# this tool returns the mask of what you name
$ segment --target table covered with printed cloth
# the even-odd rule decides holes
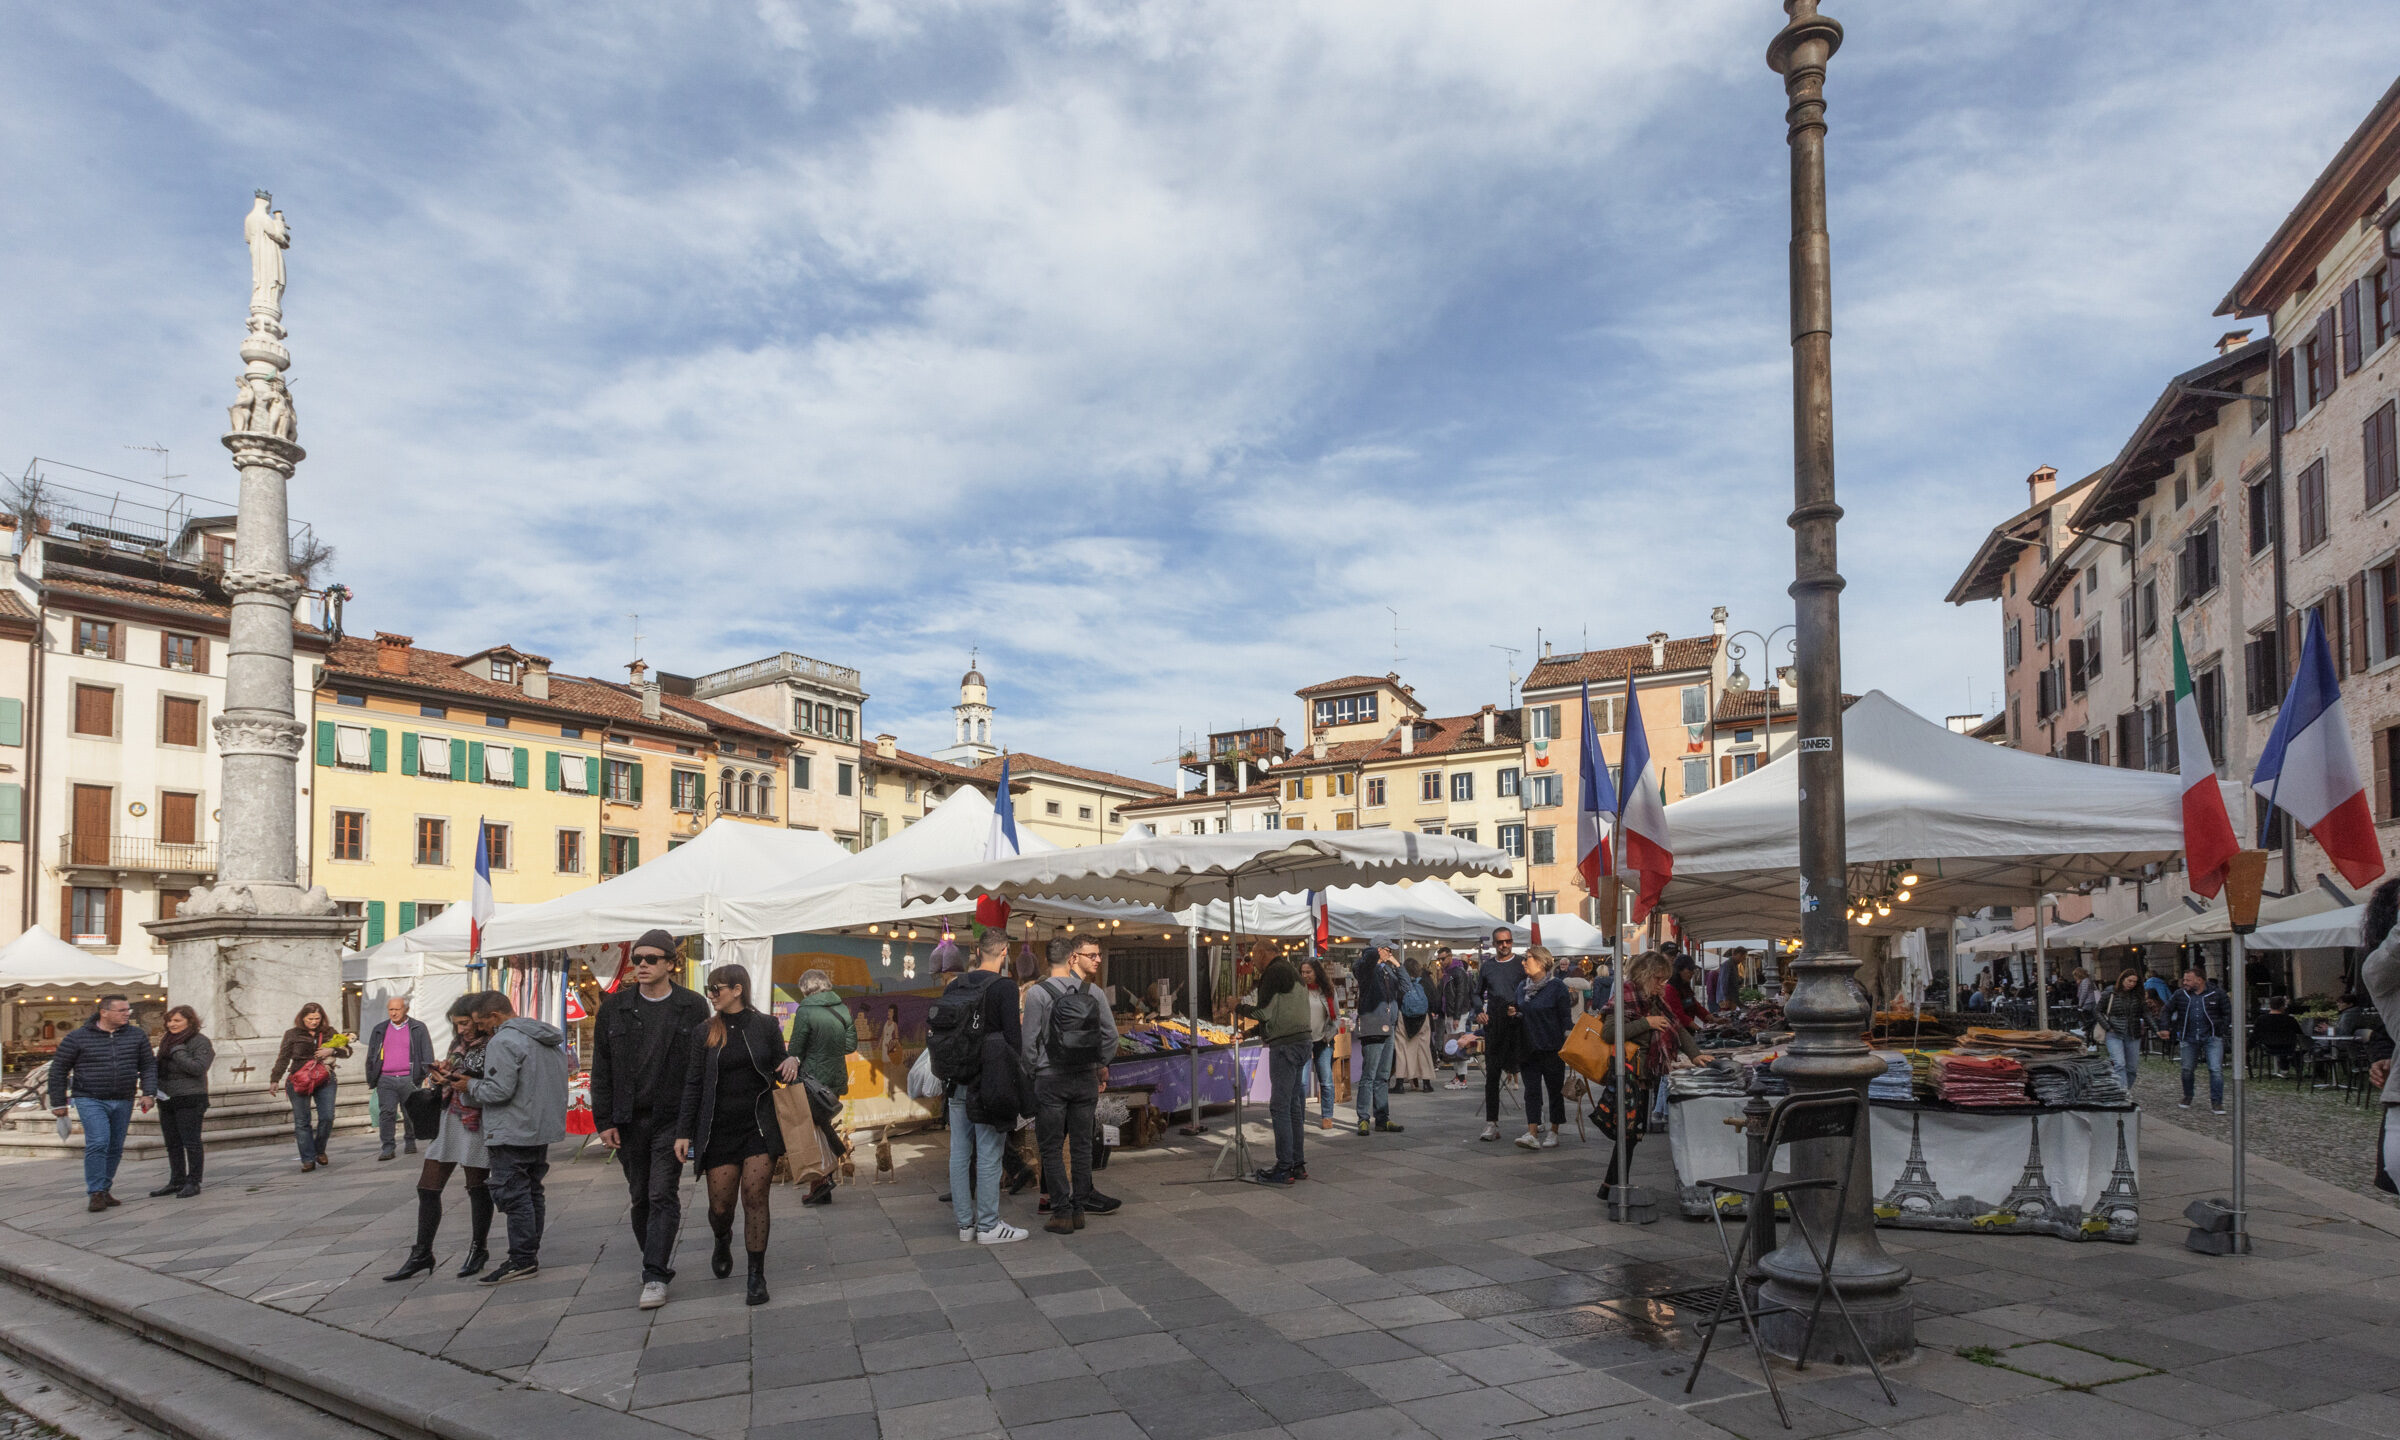
[[[1142,1056],[1122,1056],[1107,1067],[1110,1088],[1150,1087],[1153,1092],[1151,1105],[1168,1115],[1191,1108],[1192,1057],[1189,1049]],[[1235,1053],[1232,1046],[1204,1046],[1200,1048],[1200,1100],[1203,1105],[1231,1105],[1234,1099]],[[1264,1104],[1271,1094],[1265,1047],[1248,1043],[1241,1048],[1239,1066],[1245,1102]]]

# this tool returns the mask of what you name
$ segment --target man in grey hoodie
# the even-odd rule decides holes
[[[474,1012],[483,1025],[498,1023],[484,1049],[481,1075],[459,1077],[452,1082],[468,1103],[481,1107],[480,1124],[490,1162],[487,1186],[495,1207],[506,1216],[509,1251],[506,1261],[481,1277],[479,1283],[498,1284],[538,1274],[538,1254],[545,1218],[544,1178],[548,1170],[547,1147],[564,1139],[568,1064],[561,1031],[545,1022],[517,1016],[505,994],[491,990],[478,997]]]

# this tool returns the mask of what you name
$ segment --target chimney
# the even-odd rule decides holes
[[[545,663],[529,662],[524,673],[522,684],[523,693],[530,699],[549,700],[549,666]]]
[[[645,661],[638,659],[626,665],[632,684],[637,688],[641,687],[644,683],[648,668]]]
[[[1400,752],[1403,756],[1413,755],[1415,727],[1413,721],[1404,718],[1398,728]]]
[[[641,706],[643,717],[648,720],[659,720],[662,714],[661,687],[657,682],[653,681],[643,685],[641,689]]]
[[[1312,742],[1313,758],[1321,762],[1326,757],[1327,745],[1323,729],[1319,728],[1314,734]]]
[[[1190,777],[1188,769],[1179,763],[1175,772],[1176,782],[1176,795],[1178,799],[1186,797],[1188,791],[1188,782]]]
[[[1246,792],[1251,786],[1248,761],[1244,758],[1236,762],[1237,768],[1237,792]]]
[[[1217,792],[1217,781],[1218,767],[1212,763],[1207,766],[1205,786],[1205,793],[1213,797]]]
[[[386,632],[376,632],[377,654],[377,668],[380,673],[405,677],[409,672],[408,652],[413,643],[413,637]]]
[[[2252,331],[2248,328],[2225,333],[2216,344],[2216,351],[2221,356],[2228,354],[2248,341]]]
[[[1651,666],[1653,670],[1664,670],[1666,666],[1666,656],[1665,647],[1668,636],[1666,631],[1653,632],[1647,637],[1651,648]]]
[[[1782,708],[1796,708],[1798,695],[1794,670],[1789,665],[1778,669],[1775,674],[1776,689],[1774,704]]]
[[[2027,477],[2031,505],[2039,505],[2053,494],[2057,487],[2057,472],[2054,467],[2044,466],[2037,469]]]
[[[1551,658],[1553,647],[1552,642],[1545,640],[1542,643],[1542,658],[1545,659]]]
[[[1492,744],[1496,738],[1496,712],[1494,706],[1487,703],[1481,710],[1481,737],[1484,744]]]
[[[1712,634],[1720,640],[1726,635],[1729,617],[1729,611],[1727,607],[1720,605],[1713,608],[1711,614]]]

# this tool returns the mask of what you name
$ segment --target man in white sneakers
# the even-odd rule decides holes
[[[990,931],[978,942],[975,968],[953,979],[928,1012],[928,1045],[935,1073],[945,1082],[950,1140],[951,1198],[960,1241],[994,1245],[1023,1241],[1029,1232],[999,1219],[999,1200],[1003,1151],[1015,1119],[1022,1115],[1016,1061],[1022,1045],[1017,986],[1005,973],[1010,945],[1005,933]],[[996,1123],[1004,1113],[1009,1124]]]

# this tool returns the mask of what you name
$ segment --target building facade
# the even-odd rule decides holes
[[[2083,644],[2084,618],[2035,599],[2036,587],[2074,538],[2067,520],[2090,493],[2096,474],[2060,488],[2056,468],[2042,465],[2025,478],[2030,504],[1988,532],[1946,598],[1955,605],[1998,600],[2004,682],[1999,709],[2011,747],[2083,759],[2088,710],[2079,669],[2071,663]],[[2083,606],[2080,590],[2070,599],[2070,610]]]
[[[790,737],[787,822],[795,828],[820,830],[854,850],[863,842],[862,809],[858,770],[866,699],[858,670],[787,652],[699,677],[692,683],[692,697],[735,712]]]

